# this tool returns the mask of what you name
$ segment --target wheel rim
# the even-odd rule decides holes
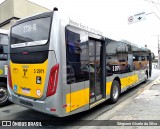
[[[8,96],[7,89],[3,87],[1,87],[0,90],[0,103],[1,103],[5,102],[8,98]]]
[[[113,87],[113,98],[116,99],[117,99],[119,93],[118,88],[117,84],[116,86],[115,84]]]

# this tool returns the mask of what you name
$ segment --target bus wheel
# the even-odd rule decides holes
[[[120,85],[118,81],[116,80],[114,80],[111,87],[110,100],[111,103],[116,103],[118,101],[120,93]]]
[[[7,87],[6,83],[2,82],[0,82],[0,107],[3,106],[7,105],[9,103],[8,96]]]
[[[145,79],[144,83],[147,82],[148,78],[148,72],[146,70]]]

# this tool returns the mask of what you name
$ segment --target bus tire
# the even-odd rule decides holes
[[[116,103],[118,101],[120,94],[120,83],[116,80],[114,80],[111,87],[110,100],[111,103]]]
[[[0,107],[7,105],[9,102],[8,97],[7,84],[3,82],[0,82]]]

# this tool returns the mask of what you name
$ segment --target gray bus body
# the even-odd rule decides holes
[[[150,68],[149,63],[151,61],[150,56],[150,49],[142,49],[138,47],[134,47],[131,43],[122,41],[115,41],[105,37],[101,33],[94,29],[72,20],[68,18],[61,18],[56,8],[54,11],[37,15],[20,20],[16,24],[11,27],[10,35],[9,66],[8,82],[9,100],[17,104],[45,113],[57,116],[62,117],[88,110],[103,102],[109,98],[113,104],[119,99],[119,94],[132,87],[146,80],[147,80]],[[140,55],[136,55],[138,51]]]

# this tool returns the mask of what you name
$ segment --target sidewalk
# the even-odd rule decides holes
[[[95,119],[96,120],[134,120],[160,120],[160,76],[153,81],[153,82],[146,86],[143,90],[138,92],[138,93],[131,97],[126,100],[109,111],[106,112]],[[154,129],[152,128],[160,129],[160,126],[110,126],[104,127],[103,125],[99,127],[93,126],[87,127],[85,128],[94,129],[101,129],[105,128],[110,129],[147,129]],[[160,122],[160,121],[158,121],[158,125]],[[81,127],[84,128],[86,127]]]

